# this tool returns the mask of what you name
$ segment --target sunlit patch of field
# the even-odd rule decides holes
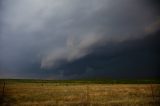
[[[105,84],[84,84],[60,83],[33,83],[11,82],[5,84],[5,91],[3,101],[0,105],[23,106],[78,106],[99,106],[103,105],[108,106],[156,106],[160,105],[160,85],[158,84]],[[1,86],[0,92],[3,92]]]

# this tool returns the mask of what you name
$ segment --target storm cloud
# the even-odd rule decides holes
[[[48,77],[60,79],[61,78],[89,77],[92,76],[94,77],[107,76],[109,72],[111,76],[118,76],[119,74],[118,70],[130,70],[129,66],[134,66],[135,70],[139,70],[147,64],[153,69],[157,67],[144,61],[151,61],[156,64],[155,56],[157,56],[156,51],[150,49],[158,45],[151,45],[152,47],[145,43],[143,47],[140,47],[141,43],[137,46],[133,46],[137,41],[141,42],[152,42],[144,39],[148,39],[148,36],[154,37],[158,33],[160,24],[160,15],[158,9],[158,2],[153,2],[150,0],[120,0],[116,1],[110,0],[86,0],[82,2],[82,0],[11,0],[1,0],[0,3],[0,77],[30,78],[34,77],[41,78],[48,78]],[[132,58],[139,58],[142,54],[147,54],[141,59],[143,60],[139,63]],[[140,52],[138,54],[133,56],[129,50],[138,51]],[[126,77],[131,71],[125,71]],[[126,60],[124,64],[121,64],[122,60]],[[149,69],[146,73],[151,73]],[[140,48],[144,48],[142,52]],[[132,60],[135,62],[127,62]],[[147,60],[143,59],[143,58],[147,58]],[[121,67],[122,65],[125,69]]]

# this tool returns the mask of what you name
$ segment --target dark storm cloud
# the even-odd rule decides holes
[[[121,43],[128,41],[128,42],[132,39],[141,39],[150,34],[156,32],[159,28],[159,13],[157,3],[149,1],[143,0],[121,0],[117,1],[109,0],[86,0],[83,2],[80,0],[16,0],[1,0],[0,3],[1,6],[0,15],[0,71],[1,77],[31,77],[35,76],[41,78],[46,77],[59,78],[76,77],[79,73],[82,77],[89,76],[94,76],[96,75],[101,76],[103,72],[95,71],[99,69],[99,65],[105,65],[110,64],[106,61],[109,59],[114,60],[113,55],[116,54],[119,59],[114,65],[109,67],[111,71],[122,60],[123,60],[123,56],[118,56],[119,50],[125,52],[119,54],[124,54],[127,63],[128,59],[127,54],[130,54],[123,49],[125,45],[130,45],[130,42],[123,45]],[[115,47],[113,46],[121,44],[121,46]],[[110,70],[105,68],[104,68],[104,70]],[[138,49],[138,46],[134,47]],[[114,74],[114,71],[110,72]]]
[[[86,78],[90,77],[91,78],[142,78],[157,78],[160,76],[159,67],[159,57],[160,43],[158,42],[160,39],[159,35],[160,31],[157,32],[151,35],[146,36],[145,38],[132,40],[126,41],[122,43],[110,44],[105,45],[101,47],[95,49],[95,52],[88,55],[83,58],[80,59],[69,63],[64,65],[61,70],[66,69],[63,73],[65,76],[76,75],[78,74],[78,76],[74,76],[71,78],[77,78],[81,77]]]

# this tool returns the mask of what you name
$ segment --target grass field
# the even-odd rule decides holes
[[[159,106],[160,104],[160,84],[125,84],[121,83],[117,84],[115,83],[111,84],[107,83],[100,84],[92,82],[87,82],[87,83],[79,81],[72,81],[68,82],[62,81],[47,81],[15,80],[9,80],[5,81],[5,88],[3,82],[1,79],[0,89],[1,97],[0,105],[5,106]]]

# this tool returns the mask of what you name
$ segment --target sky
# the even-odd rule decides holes
[[[84,0],[86,1],[78,0],[0,0],[0,78],[24,78],[47,79],[75,79],[98,78],[111,78],[115,79],[120,78],[132,78],[136,79],[141,78],[155,78],[160,76],[158,65],[159,59],[159,49],[160,45],[159,41],[160,29],[160,21],[159,0]]]

